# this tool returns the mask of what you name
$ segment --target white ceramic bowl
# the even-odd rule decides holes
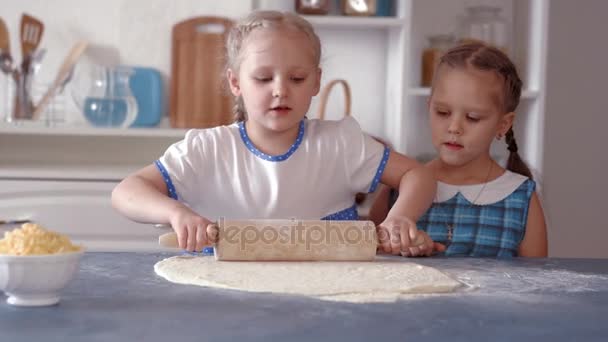
[[[25,306],[44,306],[57,304],[60,299],[60,292],[70,281],[78,269],[80,259],[84,252],[82,251],[56,254],[24,256],[0,255],[0,288],[8,297],[7,302],[12,305]]]

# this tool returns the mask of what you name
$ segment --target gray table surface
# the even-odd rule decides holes
[[[432,258],[402,259],[438,268],[467,284],[466,289],[452,294],[413,295],[394,303],[357,304],[329,302],[301,296],[258,294],[173,284],[154,274],[153,266],[156,262],[172,255],[168,253],[86,253],[82,261],[79,273],[65,290],[60,305],[36,308],[13,307],[5,302],[6,297],[0,294],[0,342],[37,341],[207,341],[257,340],[322,341],[380,341],[384,340],[411,341],[441,340],[456,341],[575,341],[608,341],[608,259],[526,259],[504,260],[459,258]]]

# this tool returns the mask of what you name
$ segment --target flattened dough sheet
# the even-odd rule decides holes
[[[175,256],[158,262],[154,267],[157,274],[174,283],[256,292],[302,295],[320,298],[325,300],[355,302],[377,302],[396,301],[402,294],[423,293],[442,293],[455,291],[462,284],[434,268],[387,258],[380,258],[373,262],[218,262],[212,257]]]

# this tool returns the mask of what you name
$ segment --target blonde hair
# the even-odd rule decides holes
[[[268,11],[254,11],[242,20],[236,23],[229,32],[226,44],[226,69],[231,69],[234,73],[238,74],[241,62],[243,49],[243,44],[252,31],[259,28],[266,28],[279,29],[283,28],[294,29],[305,34],[309,39],[312,46],[312,51],[315,64],[319,65],[321,57],[321,47],[320,40],[311,24],[306,20],[296,14],[288,12]],[[235,99],[235,105],[233,109],[236,122],[246,120],[246,112],[242,98],[240,96]]]

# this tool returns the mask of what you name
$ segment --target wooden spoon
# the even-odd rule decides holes
[[[29,60],[31,55],[37,48],[41,40],[44,30],[44,24],[39,20],[27,14],[23,14],[21,19],[20,36],[22,55],[22,63],[23,73],[25,74],[29,68]]]
[[[0,70],[6,74],[10,74],[13,70],[12,65],[12,61],[13,63],[12,57],[10,53],[10,38],[8,30],[4,20],[0,17]]]

